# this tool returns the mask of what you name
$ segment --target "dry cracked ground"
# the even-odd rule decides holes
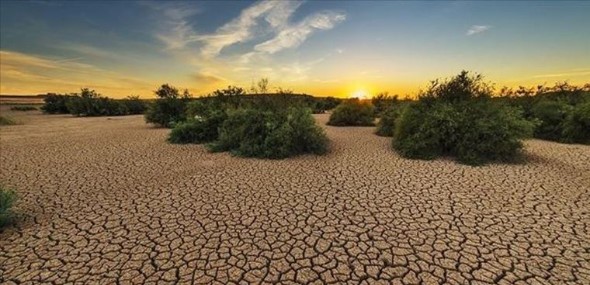
[[[0,284],[191,284],[309,283],[390,284],[590,284],[590,147],[531,140],[526,143],[528,162],[523,164],[469,167],[447,160],[424,161],[403,159],[390,150],[389,139],[375,136],[372,128],[347,128],[325,127],[332,144],[332,151],[326,156],[305,156],[279,161],[237,158],[226,154],[210,154],[200,145],[171,145],[165,142],[168,130],[146,126],[141,116],[109,118],[78,118],[36,115],[22,116],[25,125],[1,127],[1,182],[17,189],[21,197],[16,209],[25,215],[18,225],[0,232]],[[316,118],[323,125],[328,117],[321,115]]]

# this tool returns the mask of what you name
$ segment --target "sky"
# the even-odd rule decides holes
[[[135,95],[150,99],[159,85],[168,83],[199,96],[229,85],[236,85],[248,89],[261,78],[268,78],[271,91],[279,87],[318,96],[370,96],[382,91],[412,97],[432,79],[449,77],[465,70],[481,73],[496,86],[529,86],[566,81],[580,86],[590,81],[590,1],[499,1],[454,2],[352,1],[267,1],[245,2],[220,1],[212,2],[190,1],[0,1],[0,94],[74,93],[87,86],[106,96],[117,98]]]

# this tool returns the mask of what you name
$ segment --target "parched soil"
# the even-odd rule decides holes
[[[0,284],[22,283],[26,284],[78,282],[92,284],[283,283],[483,284],[590,284],[590,147],[531,140],[526,143],[528,162],[521,164],[469,167],[447,160],[426,161],[402,159],[390,149],[390,140],[372,134],[373,128],[349,128],[325,127],[333,148],[327,156],[305,156],[284,160],[239,159],[226,153],[210,154],[201,145],[172,145],[165,142],[168,130],[146,126],[141,116],[106,118],[74,118],[67,116],[45,116],[36,114],[23,119],[24,125],[0,127],[0,182],[17,189],[21,197],[16,209],[27,216],[19,224],[0,233]],[[328,116],[322,115],[316,118],[324,126]]]

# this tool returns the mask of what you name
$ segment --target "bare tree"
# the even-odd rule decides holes
[[[254,82],[253,80],[250,88],[250,93],[253,94],[258,94],[258,90]]]
[[[268,78],[263,78],[259,80],[257,84],[258,88],[258,90],[261,94],[265,94],[268,92],[268,88],[269,82]]]

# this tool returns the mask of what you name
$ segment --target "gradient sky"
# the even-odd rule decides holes
[[[201,95],[230,84],[248,88],[261,77],[269,78],[271,87],[287,88],[298,92],[324,96],[349,96],[361,90],[370,94],[382,91],[403,95],[413,95],[430,80],[453,75],[464,69],[481,73],[498,86],[532,85],[567,80],[573,84],[590,83],[590,2],[507,2],[406,2],[396,1],[354,2],[318,1],[298,2],[220,2],[44,1],[2,1],[0,9],[0,94],[28,94],[77,92],[81,87],[90,87],[109,97],[123,97],[133,94],[151,98],[158,85],[165,83],[188,89],[195,95]]]

